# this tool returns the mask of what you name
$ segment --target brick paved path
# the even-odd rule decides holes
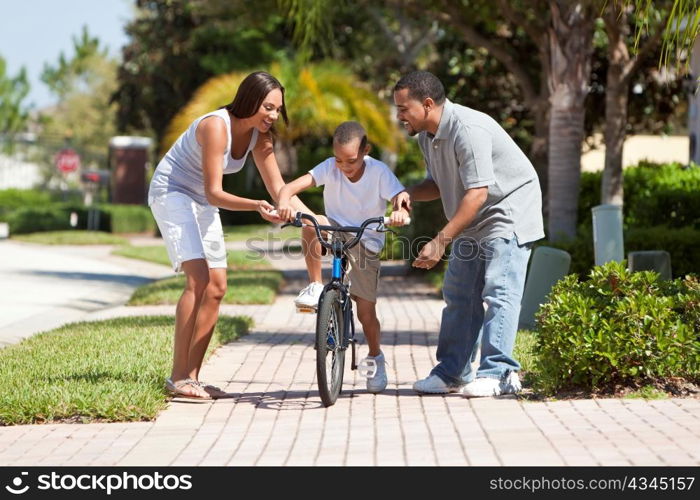
[[[346,366],[345,390],[334,407],[322,408],[315,384],[313,338],[315,316],[295,314],[292,301],[300,282],[291,282],[272,306],[224,306],[224,314],[249,314],[257,320],[253,333],[218,350],[203,368],[203,378],[235,394],[235,398],[208,403],[173,402],[152,422],[126,424],[38,425],[0,428],[0,465],[486,465],[700,465],[700,399],[676,399],[656,401],[607,399],[540,402],[519,401],[513,397],[467,400],[458,395],[420,397],[410,389],[415,378],[425,376],[434,362],[436,335],[442,303],[425,285],[405,277],[384,278],[380,289],[379,312],[390,381],[388,389],[378,396],[366,393],[363,380]],[[132,314],[172,312],[173,308],[130,308]],[[124,314],[124,308],[108,314]]]

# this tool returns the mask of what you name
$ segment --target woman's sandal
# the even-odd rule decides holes
[[[234,396],[231,394],[227,393],[218,387],[199,381],[188,379],[190,383],[199,387],[203,390],[213,399],[229,398]]]
[[[196,400],[210,400],[215,399],[207,393],[208,392],[195,381],[188,379],[179,380],[174,382],[168,377],[165,382],[167,391],[174,397]],[[204,395],[195,395],[183,389],[183,388],[187,386],[198,389],[198,392],[204,392]]]

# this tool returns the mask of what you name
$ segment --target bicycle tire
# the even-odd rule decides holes
[[[328,290],[322,295],[317,316],[316,337],[316,368],[319,393],[324,406],[328,407],[335,403],[342,389],[345,355],[345,349],[343,349],[344,328],[343,313],[340,301],[340,295],[338,290]]]

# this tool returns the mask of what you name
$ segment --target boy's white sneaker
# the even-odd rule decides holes
[[[294,303],[297,308],[306,309],[310,309],[317,310],[319,299],[324,287],[321,283],[315,282],[311,282],[308,286],[301,290]]]
[[[386,373],[385,360],[384,354],[380,352],[380,354],[374,357],[368,356],[362,360],[358,366],[358,371],[360,375],[367,377],[366,386],[368,392],[373,393],[381,393],[386,387],[388,382],[388,378]]]
[[[417,392],[431,394],[444,394],[456,392],[460,390],[460,386],[449,386],[438,376],[433,374],[423,379],[416,381],[413,385],[413,389]]]
[[[500,379],[488,377],[480,377],[465,386],[462,390],[462,395],[469,398],[480,397],[489,397],[498,396],[506,394],[515,394],[521,391],[522,387],[517,372],[511,371],[508,375]]]

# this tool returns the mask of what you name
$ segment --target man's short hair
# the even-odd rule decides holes
[[[364,149],[364,148],[367,143],[367,134],[363,126],[357,122],[353,121],[347,121],[340,124],[335,130],[333,137],[334,142],[340,145],[345,145],[355,139],[360,139],[360,150]]]
[[[442,105],[445,100],[445,92],[444,87],[438,78],[430,72],[424,71],[413,71],[403,76],[394,87],[394,92],[404,89],[408,89],[408,94],[410,98],[422,102],[429,97],[438,105]]]

